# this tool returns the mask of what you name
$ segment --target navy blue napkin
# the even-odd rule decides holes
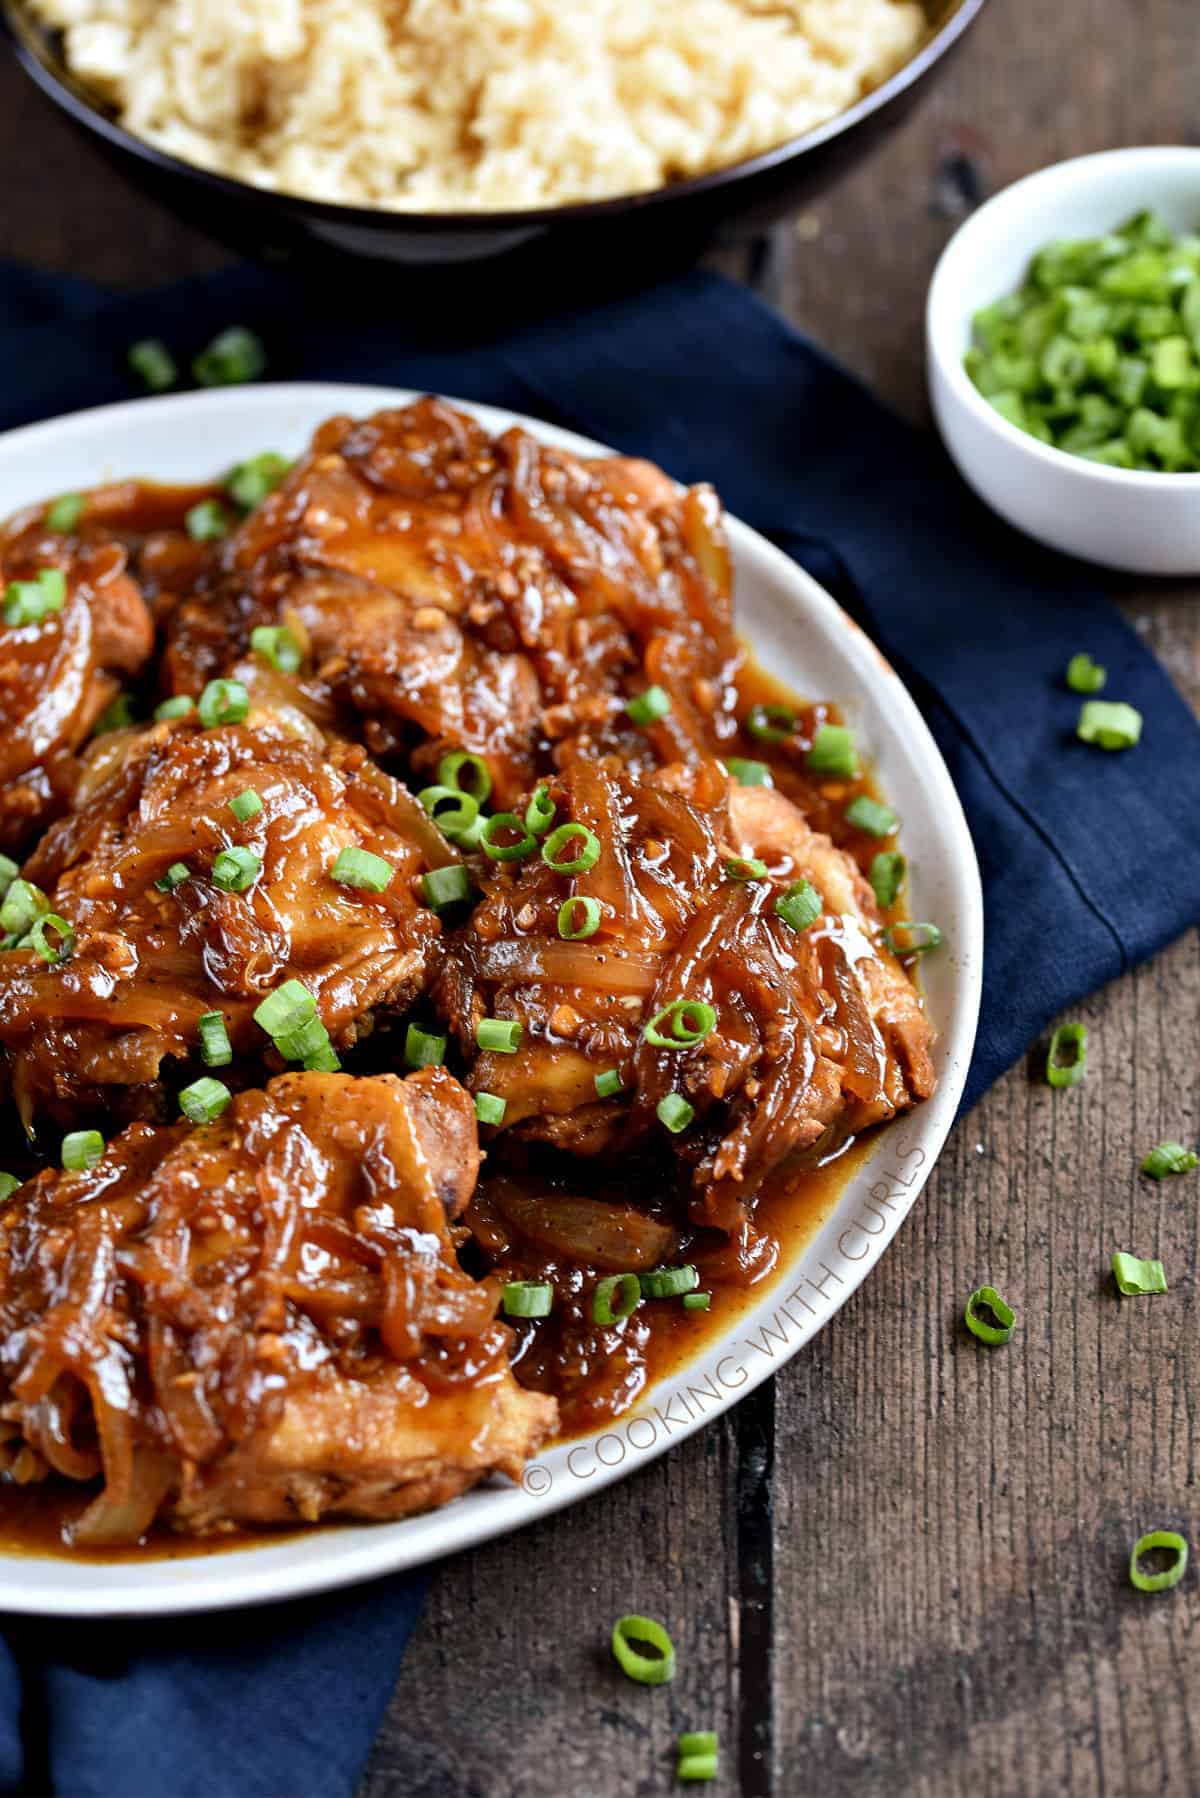
[[[1157,663],[1078,569],[1038,551],[987,514],[962,486],[933,440],[913,431],[745,291],[711,274],[689,273],[640,296],[616,294],[568,313],[500,323],[484,268],[461,274],[471,305],[456,312],[453,333],[419,295],[359,271],[326,283],[238,268],[148,296],[120,297],[0,269],[0,427],[129,396],[124,351],[139,336],[162,336],[182,361],[231,322],[255,327],[269,348],[272,377],[385,382],[514,407],[652,458],[683,480],[712,479],[731,508],[812,571],[867,628],[904,674],[931,724],[964,803],[983,869],[987,930],[983,1014],[966,1103],[1014,1062],[1056,1013],[1163,946],[1200,916],[1200,730]],[[0,1775],[70,1793],[319,1798],[349,1793],[385,1704],[420,1595],[412,1582],[395,1582],[334,1599],[174,1626],[11,1628],[16,1666],[0,1669],[0,1716],[15,1716],[20,1688],[41,1744],[0,1743]],[[1087,749],[1073,737],[1079,701],[1065,690],[1062,670],[1079,649],[1109,668],[1109,690],[1146,716],[1144,747],[1118,755]]]

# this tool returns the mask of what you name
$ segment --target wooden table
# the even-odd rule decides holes
[[[1200,955],[1194,935],[1083,1007],[1093,1043],[1087,1085],[1058,1096],[1038,1081],[1036,1063],[1016,1068],[956,1130],[924,1197],[877,1273],[787,1371],[723,1420],[593,1501],[440,1567],[364,1787],[367,1798],[554,1798],[672,1792],[674,1732],[712,1726],[722,1734],[721,1792],[756,1798],[955,1798],[960,1794],[1181,1795],[1200,1792],[1200,1713],[1188,1714],[1200,1674],[1194,1574],[1176,1593],[1150,1600],[1130,1590],[1124,1570],[1131,1540],[1149,1527],[1179,1526],[1200,1546],[1200,1387],[1196,1349],[1197,1178],[1152,1184],[1136,1173],[1140,1154],[1162,1136],[1200,1136]],[[995,0],[950,72],[887,149],[737,267],[907,414],[922,415],[921,301],[938,248],[980,195],[1052,159],[1100,147],[1194,136],[1200,50],[1194,0]],[[216,265],[222,253],[135,198],[70,136],[11,66],[0,66],[0,146],[6,178],[0,253],[133,286]],[[1200,699],[1200,590],[1161,585],[1122,594],[1134,621],[1192,699]],[[679,1676],[668,1690],[635,1688],[615,1671],[604,1645],[610,1619],[633,1608],[668,1619],[679,1650]],[[990,1278],[1021,1308],[1020,1337],[1003,1353],[979,1352],[955,1324],[966,1292]],[[1118,1304],[1105,1273],[1116,1246],[1162,1257],[1173,1281],[1169,1299]]]

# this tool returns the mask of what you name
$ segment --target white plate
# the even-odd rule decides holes
[[[956,1113],[974,1040],[982,969],[982,901],[975,855],[961,808],[938,750],[906,689],[882,656],[821,587],[748,527],[730,518],[739,623],[763,665],[801,694],[841,702],[877,766],[884,790],[904,818],[902,842],[910,862],[914,916],[939,922],[947,946],[922,966],[926,1002],[937,1029],[938,1090],[931,1101],[879,1133],[828,1219],[739,1321],[735,1337],[715,1344],[606,1431],[549,1450],[527,1470],[522,1488],[500,1483],[477,1489],[436,1512],[390,1524],[337,1527],[213,1556],[107,1566],[0,1554],[0,1610],[65,1615],[172,1613],[282,1599],[408,1568],[515,1528],[589,1495],[637,1468],[736,1402],[796,1352],[825,1324],[878,1260],[926,1181]],[[87,411],[0,437],[0,516],[45,497],[125,475],[181,482],[204,480],[258,450],[299,453],[316,424],[334,412],[358,413],[408,401],[413,395],[372,386],[276,385],[152,399]],[[561,430],[491,408],[469,406],[490,432],[523,422],[548,441],[588,455],[602,447]]]

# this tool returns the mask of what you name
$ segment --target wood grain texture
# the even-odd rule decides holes
[[[439,1567],[360,1798],[552,1798],[672,1792],[674,1732],[696,1726],[722,1732],[721,1792],[747,1798],[964,1798],[979,1793],[1129,1798],[1200,1793],[1200,1722],[1188,1702],[1200,1682],[1194,1582],[1157,1601],[1132,1592],[1124,1576],[1129,1544],[1142,1530],[1170,1524],[1200,1537],[1197,1330],[1198,1189],[1195,1178],[1153,1184],[1136,1173],[1139,1156],[1161,1136],[1200,1137],[1200,946],[1192,936],[1083,1007],[1093,1043],[1087,1085],[1058,1095],[1039,1082],[1034,1059],[1014,1070],[958,1128],[920,1204],[878,1270],[814,1344],[739,1410],[595,1500]],[[754,268],[769,297],[909,416],[924,416],[920,312],[930,269],[953,226],[979,197],[1048,160],[1112,144],[1196,138],[1200,55],[1194,0],[995,0],[947,76],[886,150],[774,237]],[[0,66],[0,153],[7,176],[0,253],[134,287],[217,264],[222,253],[128,193],[6,64]],[[1133,620],[1194,703],[1200,701],[1200,587],[1162,586],[1123,595]],[[633,1607],[669,1620],[679,1651],[679,1677],[667,1690],[634,1688],[615,1671],[604,1644],[611,1618]],[[1020,1310],[1020,1334],[1008,1350],[986,1354],[957,1325],[965,1292],[990,1278]],[[1167,1300],[1120,1303],[1106,1272],[1115,1246],[1164,1259],[1172,1282]]]

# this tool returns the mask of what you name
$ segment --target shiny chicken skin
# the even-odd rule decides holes
[[[503,1129],[582,1155],[637,1154],[651,1133],[665,1134],[657,1106],[674,1093],[695,1109],[695,1122],[671,1139],[690,1174],[693,1221],[735,1231],[745,1218],[745,1202],[784,1158],[891,1117],[932,1092],[931,1031],[912,982],[884,944],[872,891],[850,858],[807,824],[794,805],[773,788],[730,785],[718,764],[633,778],[614,760],[573,766],[570,775],[549,784],[559,817],[586,825],[602,846],[594,867],[570,877],[555,873],[538,857],[497,867],[466,929],[447,942],[433,991],[472,1059],[469,1085],[506,1100]],[[655,1047],[646,1026],[666,1008],[684,999],[712,1006],[716,1022],[704,1039],[686,1048]],[[823,900],[822,914],[807,930],[792,929],[774,910],[779,895],[801,879],[809,881]],[[583,941],[563,941],[556,926],[560,907],[571,896],[599,905],[599,928]],[[485,1017],[517,1022],[522,1033],[516,1053],[476,1050],[477,1025]],[[729,878],[730,857],[759,858],[768,868],[763,879]],[[595,1077],[608,1070],[620,1075],[621,1094],[598,1098]]]
[[[167,685],[188,694],[243,659],[254,626],[285,623],[310,652],[300,692],[315,716],[331,714],[380,758],[401,757],[426,779],[444,751],[466,750],[486,757],[500,806],[529,785],[536,771],[604,742],[655,760],[688,759],[730,727],[731,679],[739,658],[732,628],[730,567],[716,497],[707,487],[681,491],[652,465],[620,458],[585,460],[542,444],[518,428],[492,440],[477,422],[440,401],[430,399],[365,420],[331,419],[317,432],[309,454],[227,542],[216,574],[175,614],[165,659]],[[654,683],[671,689],[673,710],[648,733],[633,730],[622,703]]]
[[[0,954],[0,1043],[7,1051],[13,1092],[26,1127],[168,1115],[164,1076],[198,1075],[199,1023],[203,1013],[221,1012],[238,1066],[256,1081],[275,1052],[252,1016],[258,1003],[287,979],[299,979],[312,993],[336,1049],[349,1047],[387,1015],[402,1012],[425,983],[427,956],[441,924],[420,900],[419,873],[453,856],[416,802],[356,745],[329,741],[302,717],[258,709],[241,724],[202,729],[196,717],[107,734],[92,747],[74,811],[49,830],[23,870],[75,934],[69,958],[51,966],[31,947]],[[380,894],[338,882],[331,869],[345,848],[367,848],[395,871]],[[217,856],[232,847],[251,856],[252,880],[245,890],[223,890],[215,878]],[[262,808],[240,820],[230,803],[246,792],[257,796]]]
[[[199,1128],[131,1125],[89,1173],[47,1171],[20,1189],[0,1217],[0,1406],[9,1476],[27,1482],[51,1469],[71,1480],[103,1479],[101,1491],[73,1531],[79,1546],[117,1546],[139,1540],[156,1517],[194,1534],[339,1516],[394,1518],[441,1504],[495,1471],[515,1477],[555,1423],[554,1399],[517,1388],[508,1364],[509,1330],[496,1320],[497,1284],[470,1280],[456,1263],[448,1225],[468,1201],[479,1162],[469,1097],[444,1068],[427,1068],[407,1079],[292,1073],[236,1098],[218,1122]]]

